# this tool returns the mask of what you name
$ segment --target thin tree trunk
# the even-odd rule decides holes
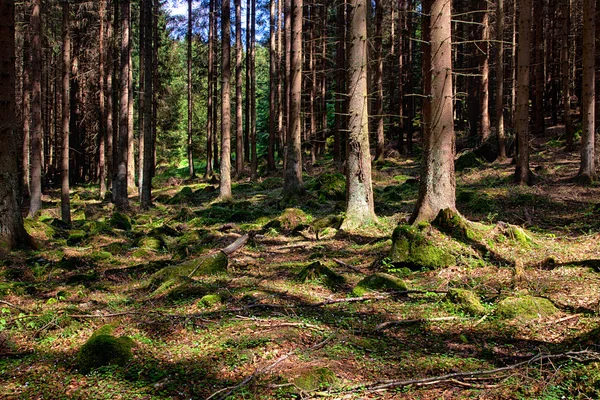
[[[102,117],[105,118],[105,139],[106,143],[105,147],[106,153],[106,187],[107,189],[112,187],[113,168],[113,72],[114,64],[111,60],[110,56],[107,63],[105,59],[106,70],[106,86],[105,99],[106,103],[105,108],[105,115]],[[105,42],[108,46],[105,52],[105,57],[106,59],[106,54],[113,54],[112,50],[114,46],[113,40],[112,17],[109,10],[106,21],[107,26],[106,31],[106,38]],[[110,10],[110,2],[107,9]]]
[[[347,196],[347,204],[346,217],[342,225],[342,229],[353,230],[375,221],[373,193],[371,178],[371,161],[369,141],[369,117],[367,103],[367,80],[368,74],[367,67],[368,63],[367,46],[367,0],[351,0],[349,12],[348,87],[348,107],[349,121],[348,154],[346,170]]]
[[[275,0],[270,0],[270,29],[269,38],[270,44],[269,51],[270,61],[269,68],[270,72],[269,85],[270,89],[269,96],[269,137],[267,159],[268,164],[267,166],[269,171],[275,171],[275,146],[277,134],[277,123],[278,119],[276,99],[277,91],[278,74],[276,65],[277,65],[276,29]]]
[[[153,67],[152,63],[153,53],[153,20],[151,4],[147,4],[144,8],[140,20],[144,20],[144,40],[145,40],[143,57],[144,61],[144,93],[139,93],[144,95],[143,114],[144,118],[143,132],[140,132],[140,137],[144,138],[139,142],[144,144],[139,149],[142,155],[140,162],[141,167],[140,176],[140,207],[147,210],[151,205],[151,188],[153,163],[154,163],[153,151],[152,120],[153,106],[152,102],[154,89],[153,86]]]
[[[130,42],[129,38],[130,28],[130,0],[120,0],[121,28],[120,91],[119,137],[118,140],[117,157],[118,161],[117,168],[116,177],[114,181],[115,199],[115,203],[118,209],[123,210],[127,210],[129,205],[128,200],[128,162],[129,128],[129,74]]]
[[[480,139],[482,143],[488,140],[490,133],[489,100],[489,40],[490,36],[489,31],[489,17],[488,0],[480,0],[480,11],[482,11],[481,20],[481,42],[478,47],[481,49],[480,60],[481,75],[480,86],[480,106],[481,124]]]
[[[99,185],[99,191],[100,199],[103,199],[106,193],[106,124],[105,115],[106,111],[105,98],[105,28],[106,0],[100,0],[99,21],[99,58],[98,75],[99,97],[99,110],[98,147]]]
[[[572,150],[574,146],[574,130],[571,113],[571,89],[570,72],[571,70],[569,49],[570,51],[570,37],[569,39],[570,28],[571,0],[563,0],[561,10],[562,10],[561,37],[561,70],[562,96],[564,116],[565,132],[566,146],[567,150]]]
[[[243,52],[241,34],[242,21],[241,20],[241,0],[235,0],[236,28],[236,176],[240,177],[244,171],[244,154],[243,131],[243,117],[242,113],[243,109],[242,90],[242,66]]]
[[[376,145],[375,160],[381,160],[385,157],[384,115],[383,106],[384,102],[383,83],[383,64],[382,45],[383,39],[382,35],[383,9],[383,0],[375,0],[375,15],[374,50],[373,54],[374,58],[374,65],[373,78],[376,94],[375,93],[374,117],[374,121],[376,129]]]
[[[284,101],[282,102],[284,105],[284,140],[283,138],[284,146],[283,152],[284,154],[284,163],[283,167],[284,171],[287,171],[288,141],[290,125],[290,108],[291,92],[290,88],[291,84],[291,51],[292,29],[292,0],[279,0],[284,2],[284,21],[285,61],[284,82]]]
[[[251,0],[246,0],[246,34],[245,38],[246,42],[246,61],[245,59],[246,67],[245,76],[246,80],[245,85],[246,94],[245,109],[245,116],[244,137],[243,141],[244,149],[243,153],[245,162],[250,162],[250,157],[251,153],[250,149],[251,139],[250,140],[251,122],[250,120],[251,116],[251,99],[252,95],[251,82],[251,25]]]
[[[210,0],[209,7],[209,26],[208,49],[208,75],[207,108],[207,120],[206,124],[207,140],[206,144],[207,148],[206,167],[204,178],[207,179],[211,178],[213,174],[213,139],[213,124],[217,123],[213,119],[213,109],[215,106],[213,102],[214,74],[214,44],[215,18],[215,0]]]
[[[302,73],[302,33],[303,11],[303,0],[292,0],[290,9],[291,15],[290,79],[289,83],[290,93],[289,121],[287,143],[287,150],[286,165],[284,181],[284,196],[293,197],[300,195],[304,191],[302,177],[301,131],[301,121],[300,117],[301,107]]]
[[[279,158],[284,159],[283,152],[285,140],[284,108],[285,102],[283,88],[284,73],[283,42],[283,19],[282,15],[283,9],[283,0],[277,0],[277,59],[276,63],[277,81],[277,113],[278,117],[277,122],[277,136],[278,154]]]
[[[596,0],[583,0],[584,17],[583,34],[583,82],[582,105],[582,115],[581,160],[580,168],[578,176],[578,181],[583,184],[590,184],[596,179],[595,162],[595,57],[595,23]]]
[[[496,73],[497,88],[496,89],[496,124],[499,158],[502,160],[506,158],[505,132],[504,129],[504,40],[504,0],[497,0],[496,17],[496,29],[498,52],[497,56]]]
[[[222,87],[221,85],[222,100],[221,109],[222,113],[221,120],[221,152],[220,175],[220,199],[225,200],[232,198],[231,187],[231,152],[230,148],[231,142],[231,119],[230,86],[231,70],[230,61],[230,0],[223,0],[222,4],[221,39],[222,37],[221,77]]]
[[[517,42],[517,34],[518,30],[517,13],[518,8],[517,5],[517,0],[512,0],[513,5],[512,20],[512,34],[511,71],[511,126],[516,132],[517,118],[516,104],[517,102],[517,71],[518,67],[517,62],[517,53],[518,49]]]
[[[251,0],[251,9],[252,13],[251,22],[251,45],[250,49],[251,55],[250,59],[251,61],[251,93],[250,116],[251,153],[251,178],[256,180],[257,176],[258,165],[257,146],[256,110],[256,62],[255,58],[256,50],[256,0]]]
[[[41,199],[42,193],[42,136],[43,138],[41,85],[42,73],[41,69],[42,59],[41,36],[41,27],[40,18],[41,0],[33,0],[33,6],[30,23],[32,34],[32,57],[31,74],[32,94],[31,104],[32,120],[31,145],[31,194],[29,216],[32,217],[41,209],[42,203]]]
[[[518,53],[517,57],[518,61],[516,102],[516,122],[517,144],[517,155],[515,177],[515,182],[519,184],[531,184],[533,176],[529,168],[529,95],[530,55],[532,16],[532,0],[523,0],[519,6],[518,41]]]
[[[128,167],[127,182],[128,190],[134,191],[136,186],[135,173],[136,170],[135,165],[135,150],[134,127],[134,98],[133,75],[132,50],[132,45],[131,36],[133,32],[131,18],[131,4],[129,7],[129,14],[128,18],[129,22],[129,38],[130,36],[128,52],[128,97],[129,95],[128,104],[128,110],[127,114],[128,122],[128,160],[127,169]]]
[[[30,29],[25,32],[23,55],[23,84],[22,107],[23,123],[22,127],[23,135],[21,145],[21,157],[22,183],[21,194],[23,198],[30,198],[30,132],[31,110],[31,60]]]
[[[426,45],[425,60],[425,86],[427,97],[425,106],[424,121],[426,126],[424,140],[424,166],[420,182],[419,195],[415,209],[411,219],[412,224],[424,221],[430,222],[437,216],[440,210],[447,209],[455,210],[455,195],[454,150],[455,138],[453,120],[451,37],[451,0],[425,0],[423,6],[424,13],[429,16],[428,25],[424,26],[425,34],[425,44],[429,41],[430,45]]]
[[[192,0],[188,0],[188,10],[187,33],[187,99],[188,105],[187,116],[188,120],[187,129],[187,147],[188,169],[189,178],[194,178],[195,174],[193,162],[193,135],[192,137],[193,112],[192,77]]]
[[[121,50],[120,46],[121,38],[120,13],[120,0],[113,0],[113,39],[112,43],[113,51],[113,84],[114,88],[112,92],[113,104],[113,113],[112,140],[113,144],[112,163],[112,184],[111,201],[116,203],[116,197],[117,187],[116,183],[119,165],[119,148],[120,144],[119,140],[120,126],[120,93],[120,54]]]
[[[544,46],[545,20],[545,13],[544,0],[534,0],[534,7],[536,11],[536,17],[534,21],[535,37],[535,49],[534,54],[535,58],[534,69],[535,87],[532,102],[534,117],[534,134],[539,137],[543,136],[545,129],[544,96],[545,76],[544,62],[545,56]]]
[[[70,18],[69,1],[64,1],[62,5],[63,19],[62,18],[63,28],[63,67],[62,90],[62,140],[61,163],[61,213],[62,221],[68,224],[71,223],[70,203],[69,170],[69,156],[70,112],[70,82],[71,60]]]
[[[335,107],[335,117],[334,148],[333,155],[336,162],[341,165],[344,160],[343,154],[344,154],[343,138],[346,134],[345,114],[345,107],[344,107],[346,95],[345,74],[345,64],[346,22],[346,0],[338,0],[336,7],[337,33],[336,58],[336,84]]]

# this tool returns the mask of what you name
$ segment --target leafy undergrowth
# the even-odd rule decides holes
[[[38,252],[16,252],[0,266],[0,398],[124,398],[237,398],[254,399],[323,397],[334,398],[596,398],[600,396],[600,370],[593,357],[574,355],[536,361],[535,356],[599,348],[600,256],[597,210],[598,187],[582,188],[569,183],[577,168],[575,155],[552,149],[533,156],[539,184],[531,188],[515,187],[510,183],[512,168],[508,163],[497,163],[459,173],[457,194],[459,211],[475,223],[473,240],[465,241],[435,232],[436,243],[454,252],[455,263],[440,269],[413,271],[389,262],[392,230],[411,212],[418,191],[418,163],[411,159],[378,162],[374,173],[378,224],[350,233],[337,231],[344,210],[342,182],[327,163],[317,167],[305,179],[310,192],[296,205],[281,202],[282,177],[272,176],[257,182],[241,181],[234,185],[234,202],[217,202],[217,185],[196,181],[169,187],[169,180],[155,190],[155,207],[147,213],[134,209],[128,216],[116,214],[110,204],[98,201],[95,188],[81,187],[73,193],[74,222],[68,227],[58,221],[58,195],[52,192],[39,219],[26,221],[28,229],[42,245]],[[182,278],[162,292],[148,285],[152,274],[171,264],[212,254],[246,233],[252,233],[249,243],[230,257],[226,272]],[[77,369],[78,351],[96,329],[110,323],[116,336],[133,339],[132,358],[126,365],[101,367],[83,376]],[[402,279],[410,291],[353,291],[357,283],[376,273],[386,273]],[[520,301],[543,309],[520,313],[497,313],[498,305]],[[418,380],[463,372],[491,370],[517,364],[515,368],[484,375],[447,377],[419,384]],[[481,300],[473,312],[455,299]],[[451,289],[469,290],[458,296],[445,294]]]

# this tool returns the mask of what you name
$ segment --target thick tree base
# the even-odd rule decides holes
[[[424,223],[420,223],[416,225],[401,225],[396,228],[392,237],[392,248],[390,254],[391,261],[397,267],[407,267],[412,270],[431,269],[442,268],[456,263],[455,257],[452,253],[435,242],[432,233],[433,228],[430,224]]]

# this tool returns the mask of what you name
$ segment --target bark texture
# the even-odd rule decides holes
[[[221,27],[222,47],[221,68],[222,96],[221,111],[222,109],[221,142],[220,187],[220,193],[219,197],[223,200],[232,198],[231,187],[231,106],[230,84],[231,76],[230,53],[230,15],[231,13],[230,0],[223,0],[222,5],[222,18]]]

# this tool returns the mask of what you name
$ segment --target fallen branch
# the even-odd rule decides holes
[[[27,311],[9,302],[2,300],[0,300],[0,303],[3,304],[4,304],[17,310],[23,313],[27,313]]]
[[[452,373],[434,377],[419,379],[403,380],[384,382],[378,382],[368,385],[361,385],[347,390],[335,392],[337,394],[346,393],[369,392],[377,392],[409,386],[419,386],[446,383],[453,383],[457,384],[457,380],[496,374],[516,369],[523,366],[529,365],[534,363],[555,360],[573,360],[583,362],[600,361],[600,353],[589,350],[584,350],[580,351],[573,351],[556,354],[539,354],[527,360],[503,367],[487,370]],[[465,382],[460,383],[464,386]]]
[[[357,268],[353,266],[338,259],[334,259],[336,258],[332,259],[334,262],[341,266],[349,269],[357,273],[362,274],[362,271],[361,271]]]
[[[229,256],[238,250],[245,245],[249,238],[249,234],[245,234],[241,236],[237,239],[237,240],[228,246],[220,250],[226,255]]]
[[[324,328],[314,325],[306,323],[300,322],[283,322],[276,320],[269,320],[251,317],[247,317],[238,315],[237,314],[236,319],[244,321],[250,321],[254,322],[258,324],[262,324],[266,325],[271,328],[278,327],[293,327],[306,328],[320,331],[324,331]]]
[[[463,317],[451,316],[447,317],[427,318],[411,319],[392,321],[385,322],[380,324],[376,326],[375,331],[381,331],[397,325],[403,325],[420,323],[437,322],[457,320],[462,320],[467,319]]]
[[[299,352],[299,349],[294,349],[276,360],[275,362],[255,371],[255,372],[247,377],[241,382],[234,386],[228,387],[221,389],[214,393],[209,396],[206,400],[209,400],[213,398],[224,399],[231,395],[235,391],[249,383],[255,379],[259,376],[264,374],[268,372],[276,366],[290,357],[295,354]],[[317,349],[323,346],[335,336],[335,332],[324,340],[309,348],[302,351],[312,351]]]

